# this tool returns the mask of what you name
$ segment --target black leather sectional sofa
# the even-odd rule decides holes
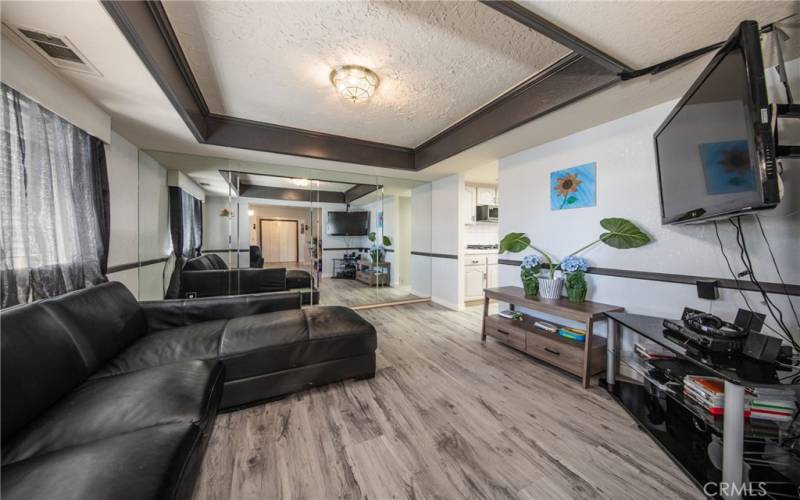
[[[375,329],[349,308],[321,307],[301,309],[299,293],[266,294],[189,300],[171,300],[139,303],[120,283],[109,283],[0,312],[2,373],[2,462],[0,495],[4,500],[31,499],[168,499],[189,497],[218,409],[230,409],[290,393],[311,386],[352,378],[374,377],[376,340]]]
[[[289,270],[285,268],[263,269],[244,268],[230,269],[222,258],[215,254],[206,254],[186,261],[181,271],[179,292],[175,298],[185,298],[191,294],[195,297],[203,297],[261,293],[282,291],[298,289],[310,289],[312,285],[312,275],[305,270]],[[303,297],[305,304],[309,303],[311,292],[306,292]],[[318,296],[314,303],[318,303]]]

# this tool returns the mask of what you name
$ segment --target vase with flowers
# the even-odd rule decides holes
[[[539,256],[534,254],[523,256],[521,267],[520,265],[520,275],[524,290],[526,296],[534,296],[538,295],[539,289],[538,276],[541,270],[541,260]]]
[[[589,269],[584,260],[575,256],[602,242],[612,248],[627,249],[640,247],[650,242],[651,238],[630,221],[622,218],[607,218],[600,221],[601,227],[606,230],[599,238],[571,253],[561,262],[557,262],[546,252],[531,244],[531,239],[524,233],[509,233],[502,238],[499,247],[499,252],[519,253],[530,248],[539,254],[544,262],[539,265],[543,268],[547,266],[548,274],[544,276],[538,276],[539,295],[544,298],[555,299],[561,297],[564,279],[560,274],[566,274],[568,282],[567,289],[571,300],[584,301],[588,287],[585,280],[584,272]],[[557,271],[561,272],[558,276]]]
[[[586,262],[583,258],[573,256],[569,256],[561,262],[560,266],[562,270],[566,275],[564,283],[568,299],[572,302],[580,303],[585,301],[586,295],[588,290],[588,286],[584,274],[588,269]]]

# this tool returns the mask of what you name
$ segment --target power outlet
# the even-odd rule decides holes
[[[719,281],[715,280],[700,280],[696,281],[697,293],[699,298],[711,300],[715,300],[719,298]]]

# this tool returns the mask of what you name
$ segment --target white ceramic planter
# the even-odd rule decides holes
[[[539,296],[543,298],[554,299],[560,298],[564,281],[563,278],[559,277],[552,279],[551,278],[538,278],[539,284]]]

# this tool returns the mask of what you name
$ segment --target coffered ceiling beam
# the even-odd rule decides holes
[[[372,184],[358,184],[345,191],[345,203],[349,204],[350,203],[376,191],[380,186]]]
[[[345,204],[345,193],[333,191],[315,191],[311,190],[252,185],[243,183],[240,187],[241,196],[246,197],[287,201],[303,202],[310,203],[312,202]]]
[[[631,71],[633,69],[569,32],[563,29],[515,2],[507,0],[479,0],[485,5],[518,22],[542,34],[579,54],[616,73]]]
[[[210,112],[162,5],[158,0],[146,1],[102,0],[104,6],[199,143],[403,170],[421,170],[615,83],[619,72],[630,68],[513,2],[484,1],[488,6],[574,50],[574,54],[569,55],[417,147],[410,148],[215,114]]]
[[[544,115],[608,87],[619,81],[615,73],[589,59],[578,54],[573,53],[559,61],[426,142],[418,147],[415,152],[416,169],[420,170],[500,135]]]

